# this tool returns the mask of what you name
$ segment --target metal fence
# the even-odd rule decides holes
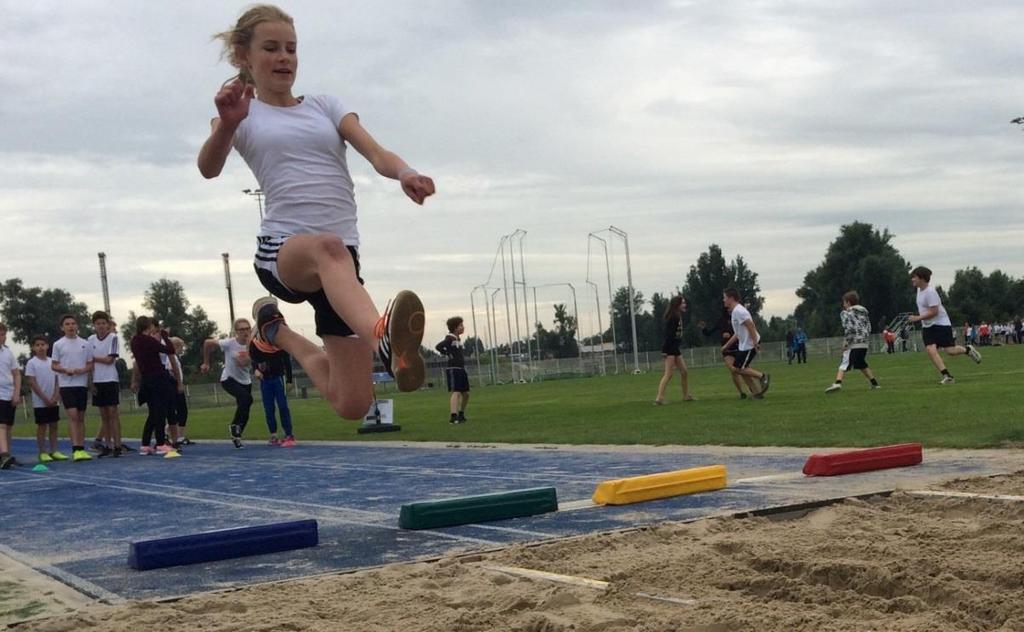
[[[641,373],[660,372],[663,366],[662,355],[657,351],[641,352],[635,356],[629,353],[614,353],[608,352],[585,353],[582,357],[573,358],[537,360],[513,359],[507,356],[500,356],[495,364],[490,364],[491,357],[484,353],[478,366],[475,356],[468,358],[466,368],[472,384],[480,386],[510,384],[585,377],[634,373],[638,366]],[[186,391],[190,410],[233,405],[234,401],[216,382],[188,385]],[[717,345],[683,349],[683,357],[689,368],[715,367],[721,364],[721,353]],[[837,358],[842,352],[843,337],[809,339],[806,346],[808,359]],[[320,398],[320,393],[301,369],[296,369],[294,384],[288,386],[288,397],[295,399]],[[428,362],[425,389],[446,389],[445,371],[448,364],[444,360]],[[759,363],[787,362],[788,358],[784,342],[763,343],[758,359]],[[140,409],[134,393],[126,389],[121,392],[121,412],[130,413]],[[386,396],[397,392],[393,381],[381,380],[375,384],[377,396]],[[906,352],[914,352],[923,348],[920,331],[915,331],[907,341]],[[873,353],[885,353],[886,345],[879,333],[871,337],[871,349]],[[261,406],[261,395],[258,383],[253,383],[254,406]],[[903,351],[901,341],[896,340],[896,352]],[[30,406],[22,406],[23,414],[28,418]]]

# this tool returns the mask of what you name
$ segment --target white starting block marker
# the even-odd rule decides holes
[[[394,400],[390,399],[385,399],[374,401],[365,415],[363,423],[358,430],[359,434],[382,432],[389,432],[400,431],[401,426],[394,424]]]

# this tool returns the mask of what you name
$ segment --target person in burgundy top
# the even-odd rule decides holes
[[[151,454],[155,451],[150,446],[150,441],[155,432],[157,451],[163,452],[167,445],[164,426],[170,404],[174,395],[175,386],[160,359],[160,354],[175,355],[175,346],[170,342],[167,331],[159,331],[157,321],[149,316],[141,316],[136,319],[136,333],[131,340],[130,345],[135,361],[135,369],[140,376],[132,381],[139,386],[139,400],[148,404],[148,412],[142,435],[141,454]]]

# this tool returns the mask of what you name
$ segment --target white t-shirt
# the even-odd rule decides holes
[[[48,357],[41,359],[34,356],[28,360],[25,370],[26,377],[33,377],[40,389],[48,398],[52,398],[55,394],[56,389],[55,378],[57,376],[52,369],[52,359]],[[48,403],[39,397],[33,389],[32,396],[33,407],[38,408],[43,407],[47,407]]]
[[[119,341],[116,333],[109,333],[104,339],[100,340],[96,334],[91,335],[88,340],[92,349],[92,354],[94,358],[105,358],[110,356],[119,357]],[[93,373],[93,383],[119,382],[119,378],[115,364],[103,364],[98,362],[94,362]]]
[[[0,400],[9,401],[13,400],[14,388],[14,378],[13,371],[20,371],[20,368],[10,348],[5,345],[0,346]]]
[[[752,319],[750,312],[743,306],[737,303],[731,311],[731,321],[734,331],[738,338],[738,347],[739,351],[746,351],[755,347],[759,339],[755,340],[747,329],[742,323]]]
[[[236,130],[233,143],[252,171],[266,197],[265,211],[260,235],[275,236],[316,233],[332,233],[341,237],[348,246],[359,246],[353,182],[347,166],[346,145],[338,131],[341,120],[349,111],[337,97],[323,95],[305,97],[299,104],[289,107],[270,106],[254,98],[250,103],[249,113]]]
[[[88,341],[80,337],[70,338],[64,336],[53,344],[52,357],[53,361],[60,364],[61,368],[70,370],[84,368],[92,356],[92,348]],[[60,373],[58,377],[60,387],[88,387],[88,374],[82,374],[71,376]]]
[[[938,313],[933,319],[925,319],[921,321],[923,327],[929,327],[933,325],[947,326],[951,326],[951,321],[946,311],[942,305],[941,300],[936,290],[930,286],[918,290],[916,299],[919,315],[923,315],[932,307],[938,307]]]
[[[229,377],[242,384],[251,384],[251,362],[241,367],[238,362],[238,354],[243,351],[248,352],[247,346],[241,344],[234,338],[228,338],[219,340],[220,347],[224,354],[224,367],[221,376],[221,381],[225,381]]]

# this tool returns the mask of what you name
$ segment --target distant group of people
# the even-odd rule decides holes
[[[705,321],[698,323],[705,337],[719,333],[723,342],[721,350],[723,359],[741,399],[762,399],[770,384],[770,376],[754,369],[750,365],[760,347],[760,335],[737,290],[730,288],[723,293],[723,317],[717,326],[709,327]],[[921,322],[926,353],[941,376],[940,383],[944,385],[953,384],[955,380],[942,359],[940,351],[951,356],[966,355],[977,363],[981,363],[981,355],[971,343],[964,346],[956,344],[952,324],[936,290],[930,286],[931,270],[920,265],[911,272],[910,281],[917,291],[916,299],[918,314],[909,317],[907,329],[915,323]],[[869,312],[861,303],[859,293],[851,290],[842,295],[840,319],[843,330],[842,357],[834,380],[824,392],[832,394],[841,390],[846,373],[851,370],[859,370],[867,379],[872,390],[880,389],[880,383],[866,361],[870,346],[871,322]],[[687,304],[683,296],[675,296],[670,301],[664,315],[664,341],[661,351],[665,367],[654,401],[654,405],[663,405],[667,387],[676,372],[680,374],[684,401],[694,401],[689,386],[687,366],[681,356],[682,316],[687,310]],[[785,345],[789,361],[806,362],[806,334],[801,327],[788,332]],[[886,329],[883,335],[889,353],[894,353],[897,333]],[[744,382],[748,390],[743,392]]]
[[[1024,323],[1019,315],[1013,322],[990,324],[984,321],[977,325],[968,322],[964,323],[962,330],[965,343],[980,346],[989,346],[997,343],[1006,344],[1021,344],[1024,340]]]

